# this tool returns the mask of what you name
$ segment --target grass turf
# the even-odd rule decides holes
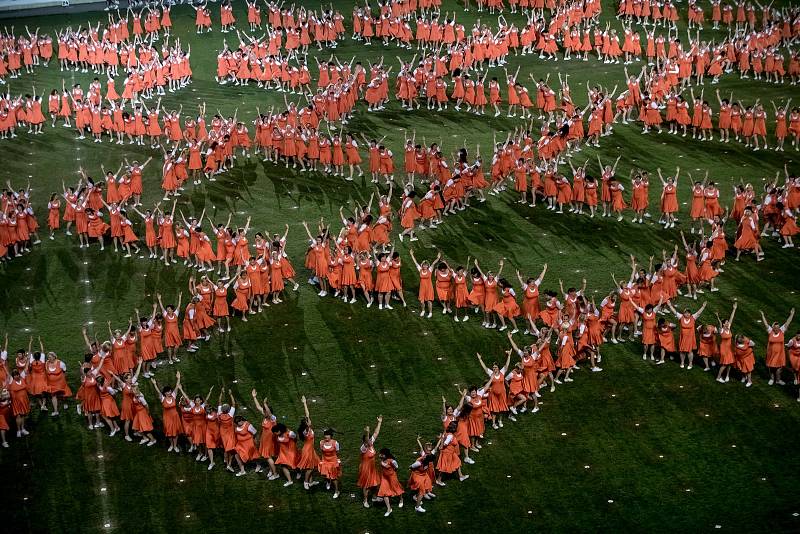
[[[415,312],[416,280],[405,245],[401,245],[410,311],[382,312],[318,297],[307,286],[245,325],[236,320],[233,332],[181,362],[187,392],[206,391],[211,384],[232,386],[238,399],[248,399],[252,386],[268,396],[281,420],[293,428],[301,416],[300,395],[308,395],[315,426],[336,426],[343,449],[344,491],[339,503],[320,490],[307,494],[297,486],[287,490],[252,474],[242,479],[217,470],[210,473],[187,456],[178,457],[86,431],[73,413],[54,420],[34,415],[32,435],[0,453],[4,496],[0,509],[7,524],[26,531],[124,530],[240,531],[280,525],[351,532],[481,528],[495,530],[656,530],[703,529],[796,531],[799,527],[796,479],[799,411],[791,390],[765,387],[763,362],[754,388],[716,384],[709,374],[641,362],[637,346],[604,346],[603,374],[578,373],[574,384],[544,395],[542,411],[489,436],[489,443],[466,470],[473,478],[462,484],[450,483],[422,516],[407,508],[384,520],[379,509],[363,510],[355,483],[361,428],[383,413],[385,422],[378,445],[392,447],[402,467],[413,460],[414,436],[438,433],[439,396],[455,397],[455,387],[483,379],[473,353],[478,350],[490,360],[503,354],[505,337],[480,328],[476,320],[456,326],[447,318],[419,319]],[[69,364],[73,380],[82,351],[80,326],[91,322],[102,338],[107,320],[121,326],[137,307],[147,310],[156,291],[170,301],[186,286],[187,270],[90,250],[84,252],[63,235],[3,267],[0,295],[3,329],[10,332],[12,349],[25,344],[29,335],[39,336]],[[676,243],[678,231],[564,215],[518,206],[510,193],[451,217],[438,230],[423,232],[415,248],[418,258],[435,255],[436,246],[455,264],[477,256],[486,267],[505,257],[509,267],[535,275],[546,261],[550,266],[544,286],[578,285],[582,276],[598,298],[611,287],[610,271],[627,277],[627,254],[644,258]],[[319,174],[300,174],[253,159],[208,185],[184,195],[179,204],[185,213],[206,210],[215,219],[253,217],[253,228],[277,230],[286,222],[291,226],[289,252],[302,277],[303,220],[335,219],[339,206],[370,197],[368,185]],[[618,174],[625,177],[632,167],[710,171],[710,178],[721,184],[725,203],[739,177],[756,184],[782,170],[786,161],[796,173],[795,154],[753,153],[735,144],[701,143],[666,135],[641,136],[637,127],[618,125],[597,150],[587,149],[577,156],[611,160],[622,153]],[[40,221],[44,221],[47,196],[82,165],[97,177],[101,163],[114,170],[123,157],[142,160],[154,154],[149,148],[75,142],[71,130],[59,128],[1,143],[5,176],[19,187],[29,176]],[[770,242],[765,263],[729,262],[703,319],[728,313],[734,297],[741,302],[733,330],[753,336],[763,357],[764,336],[757,322],[759,308],[780,321],[797,304],[796,250],[782,250]],[[479,141],[486,157],[494,131],[503,136],[521,122],[459,113],[404,112],[394,100],[385,112],[367,115],[362,104],[347,130],[383,137],[396,154],[402,154],[403,128],[453,151],[466,138],[471,149]],[[192,45],[193,85],[163,100],[168,108],[184,104],[184,115],[197,103],[251,120],[255,107],[282,106],[282,95],[249,87],[220,87],[213,81],[216,51],[222,46],[221,34],[195,36],[191,9],[177,6],[172,11],[176,34]],[[577,104],[585,104],[584,82],[623,86],[622,66],[596,62],[545,62],[529,57],[510,57],[509,71],[520,65],[522,78],[568,72]],[[800,96],[795,87],[740,80],[730,74],[718,87],[745,102]],[[16,19],[14,25],[50,29],[102,19],[103,13]],[[336,57],[375,61],[396,56],[396,48],[366,47],[346,39],[336,51]],[[53,65],[11,83],[11,93],[25,92],[33,80],[40,91],[60,86],[62,73]],[[145,174],[145,202],[161,197],[155,161]],[[680,202],[688,202],[688,178],[682,175]],[[476,14],[458,11],[458,20],[470,26]],[[236,2],[236,17],[246,21],[242,2]],[[335,6],[349,19],[350,2]],[[92,75],[74,75],[86,88]],[[166,370],[158,370],[159,381],[170,381]]]

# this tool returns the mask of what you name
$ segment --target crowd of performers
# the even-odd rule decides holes
[[[474,261],[472,266],[451,265],[441,257],[420,260],[411,250],[411,259],[419,275],[418,298],[421,315],[431,316],[434,305],[457,322],[480,318],[486,328],[508,329],[509,349],[498,362],[485,362],[479,353],[475,376],[484,378],[461,390],[456,403],[442,402],[442,431],[433,441],[421,444],[406,487],[414,494],[416,511],[423,512],[423,500],[432,498],[434,485],[444,486],[447,479],[467,480],[461,465],[473,463],[490,426],[495,431],[528,412],[537,413],[540,395],[572,380],[581,367],[599,373],[604,343],[641,343],[643,359],[660,365],[672,360],[688,371],[696,363],[715,374],[718,382],[727,384],[733,371],[746,388],[752,386],[757,354],[764,357],[770,384],[784,385],[787,367],[795,385],[800,377],[800,332],[788,336],[795,310],[781,323],[760,315],[767,336],[760,344],[733,329],[737,305],[709,322],[705,302],[698,306],[677,303],[680,296],[695,300],[705,291],[715,291],[714,279],[721,271],[709,258],[707,249],[699,259],[693,245],[685,244],[685,265],[681,271],[677,245],[670,256],[664,251],[660,262],[641,265],[631,256],[630,275],[598,302],[588,296],[585,279],[579,288],[542,289],[547,273],[547,264],[537,276],[516,272],[514,285],[503,276],[504,262],[495,271]],[[9,359],[7,336],[2,351],[0,406],[0,437],[5,448],[9,446],[5,432],[15,428],[17,437],[28,435],[27,421],[33,410],[59,417],[73,401],[90,430],[102,430],[151,447],[162,434],[170,452],[188,451],[212,470],[218,463],[241,477],[249,467],[289,486],[301,478],[308,491],[322,478],[336,499],[340,492],[339,446],[332,429],[324,429],[318,443],[304,397],[304,415],[296,432],[279,422],[269,402],[252,391],[252,405],[263,417],[259,439],[257,429],[242,415],[232,390],[187,395],[177,372],[175,384],[159,385],[154,376],[156,367],[180,362],[178,349],[193,353],[217,331],[230,332],[232,313],[243,319],[281,301],[285,268],[293,274],[288,258],[282,258],[286,234],[263,243],[264,253],[253,257],[231,277],[189,279],[187,304],[183,307],[183,293],[167,304],[159,293],[145,316],[137,309],[125,328],[113,329],[109,320],[107,334],[83,332],[87,353],[78,367],[80,382],[73,396],[67,364],[41,343],[35,351],[32,340]],[[340,237],[332,245],[329,229],[321,224],[309,250],[312,280],[347,301],[364,298],[370,306],[375,293],[381,308],[390,309],[393,301],[406,305],[397,253],[372,251],[373,260],[355,256],[348,242],[349,222],[345,219]],[[396,474],[400,465],[388,449],[376,450],[380,418],[373,433],[364,432],[358,478],[366,508],[374,500],[383,500],[388,514],[392,512],[391,499],[406,493]],[[161,404],[161,425],[155,425],[148,398],[152,404]],[[333,255],[324,274],[316,268],[328,252]]]
[[[666,174],[656,168],[661,191],[658,202],[651,206],[651,171],[633,168],[625,178],[616,175],[619,158],[612,164],[597,159],[597,171],[589,172],[589,160],[576,167],[570,159],[567,166],[559,156],[549,159],[543,157],[544,146],[535,151],[524,132],[518,132],[495,144],[490,165],[484,165],[478,146],[471,157],[464,146],[448,159],[437,142],[422,146],[412,134],[407,140],[402,175],[394,169],[393,153],[377,140],[363,140],[369,151],[366,166],[373,182],[386,181],[385,195],[377,189],[371,200],[377,200],[378,212],[373,214],[358,207],[352,230],[361,252],[374,245],[387,246],[393,223],[401,226],[400,239],[416,240],[418,231],[436,228],[448,216],[486,201],[486,195],[500,195],[512,188],[520,202],[533,207],[539,204],[558,214],[611,217],[621,222],[628,215],[639,225],[657,212],[659,223],[669,230],[683,217],[692,233],[714,244],[714,261],[722,261],[729,246],[725,233],[726,224],[736,228],[733,243],[737,261],[743,252],[753,252],[759,261],[764,258],[762,237],[775,237],[784,248],[794,248],[793,238],[798,232],[796,219],[800,205],[800,178],[791,175],[787,168],[784,179],[777,175],[760,187],[741,182],[726,194],[706,176],[681,175],[680,167]],[[101,169],[103,177],[94,179],[82,168],[78,181],[49,196],[47,223],[51,240],[63,228],[67,236],[75,233],[82,248],[95,241],[102,250],[109,239],[115,250],[131,255],[141,249],[141,233],[151,259],[159,258],[166,264],[179,261],[207,269],[242,265],[250,255],[236,255],[235,245],[244,235],[221,221],[210,221],[203,215],[197,220],[175,219],[174,206],[186,182],[213,181],[236,163],[232,138],[239,139],[240,122],[215,117],[206,136],[223,140],[213,142],[203,164],[201,142],[190,140],[170,151],[162,148],[161,183],[165,199],[147,209],[141,203],[144,186],[143,174],[153,160],[123,162],[117,170]],[[6,260],[21,255],[40,242],[38,220],[31,203],[29,186],[16,190],[8,182],[0,199],[0,258]],[[263,149],[268,161],[310,169],[319,164],[329,172],[352,180],[355,172],[364,173],[355,134],[338,132],[319,152],[331,154],[330,163],[284,155],[273,147]],[[677,191],[685,179],[692,195],[688,210],[680,210]],[[249,156],[253,150],[240,142],[234,150]],[[392,195],[395,181],[399,182],[400,195]]]
[[[48,200],[48,235],[76,233],[81,247],[112,245],[117,252],[192,267],[184,303],[182,291],[166,305],[159,293],[145,316],[136,309],[126,327],[84,335],[86,353],[75,378],[56,353],[30,343],[10,358],[5,338],[0,369],[0,437],[7,448],[7,431],[26,436],[31,409],[57,418],[73,401],[88,427],[151,447],[164,438],[171,453],[191,452],[198,461],[244,475],[249,468],[290,485],[300,479],[309,491],[322,480],[337,499],[341,490],[340,444],[329,427],[316,435],[305,396],[300,399],[304,414],[296,431],[279,422],[268,400],[251,391],[252,403],[235,398],[232,387],[188,396],[179,372],[169,385],[156,381],[155,369],[176,363],[237,323],[282,302],[288,285],[297,291],[296,271],[286,252],[289,226],[281,233],[254,230],[249,219],[241,225],[178,211],[176,198],[186,185],[213,181],[242,158],[259,154],[272,163],[354,179],[356,171],[388,186],[365,205],[340,210],[340,221],[303,224],[308,243],[304,265],[318,293],[384,311],[407,306],[401,257],[390,236],[416,241],[418,230],[435,228],[449,216],[513,187],[520,202],[562,213],[643,221],[650,217],[649,171],[640,168],[621,180],[614,164],[598,160],[597,179],[573,158],[585,142],[595,145],[619,122],[641,121],[644,133],[663,130],[701,140],[742,140],[755,150],[767,148],[766,112],[759,99],[748,105],[716,91],[717,125],[701,84],[733,72],[774,83],[797,82],[800,63],[788,46],[800,31],[796,8],[777,9],[748,3],[711,2],[713,28],[728,26],[728,39],[707,43],[697,33],[682,44],[676,31],[677,7],[671,3],[620,1],[618,14],[624,35],[599,25],[600,2],[509,2],[509,11],[527,16],[523,28],[505,21],[503,0],[476,1],[475,9],[499,15],[497,30],[478,23],[468,31],[433,0],[355,7],[351,39],[419,49],[420,61],[398,59],[398,75],[390,88],[391,67],[336,59],[317,63],[314,81],[304,58],[309,47],[332,48],[345,36],[344,17],[333,9],[316,12],[267,2],[263,21],[258,3],[248,3],[249,35],[238,29],[231,4],[220,3],[221,32],[237,34],[240,46],[219,52],[217,75],[219,83],[255,84],[307,98],[279,112],[257,110],[253,122],[216,113],[207,126],[204,105],[190,116],[162,108],[159,96],[192,80],[188,57],[177,38],[170,47],[169,5],[109,15],[109,25],[65,30],[56,36],[60,69],[98,73],[86,96],[79,85],[52,91],[47,105],[51,123],[77,128],[79,138],[146,144],[161,151],[163,200],[147,209],[142,203],[144,169],[154,167],[152,160],[126,162],[95,180],[87,172]],[[788,334],[795,311],[781,324],[761,315],[766,337],[755,340],[733,330],[737,304],[709,321],[705,306],[677,302],[715,291],[730,248],[763,259],[762,237],[772,236],[792,248],[800,199],[800,179],[787,173],[758,189],[744,182],[726,194],[706,177],[655,170],[661,186],[660,204],[651,208],[666,229],[678,223],[678,184],[687,181],[693,195],[680,245],[643,265],[631,257],[630,274],[596,304],[585,286],[543,290],[547,265],[537,274],[512,273],[502,261],[495,270],[470,259],[465,264],[408,253],[418,278],[419,315],[431,319],[435,307],[458,323],[481,320],[483,328],[506,331],[510,349],[495,363],[477,356],[474,384],[461,389],[455,403],[442,398],[441,431],[431,442],[421,442],[406,485],[399,481],[400,464],[388,448],[377,448],[382,418],[363,432],[358,479],[365,507],[382,500],[388,516],[410,490],[417,512],[448,479],[464,481],[463,464],[473,464],[487,433],[538,409],[540,395],[572,380],[581,367],[599,373],[603,343],[641,343],[643,359],[692,369],[697,362],[724,384],[733,376],[750,388],[757,357],[764,357],[771,385],[800,380],[800,333]],[[393,96],[405,107],[503,113],[532,121],[491,146],[489,162],[463,148],[448,156],[439,143],[406,135],[402,165],[381,141],[343,130],[361,99],[372,110],[382,109]],[[505,91],[489,69],[503,69],[510,54],[539,54],[542,58],[648,62],[636,75],[626,74],[626,90],[587,86],[588,106],[575,107],[566,77],[555,91],[547,78],[536,80],[533,99],[517,74],[504,70]],[[9,182],[0,199],[0,257],[21,256],[41,241],[28,187],[16,190]],[[25,29],[25,35],[3,34],[0,79],[21,77],[53,59],[52,38]],[[4,97],[0,100],[0,132],[14,138],[23,127],[38,135],[46,123],[41,92]],[[781,150],[787,136],[797,148],[800,112],[787,101],[772,104],[774,148]],[[197,32],[211,31],[210,8],[196,5]],[[690,27],[701,29],[706,22],[702,7],[696,1],[689,6]],[[260,433],[242,414],[248,404],[263,416]],[[121,64],[127,79],[119,96],[114,83]],[[737,225],[732,245],[727,242],[725,225]],[[536,112],[544,125],[538,136],[531,124]],[[160,424],[150,407],[161,404]]]
[[[217,78],[221,83],[254,84],[304,95],[319,119],[332,124],[348,117],[357,102],[364,100],[370,110],[381,109],[393,96],[408,108],[445,108],[501,115],[546,119],[542,129],[559,131],[564,126],[564,141],[578,144],[586,138],[593,144],[617,122],[641,121],[644,133],[665,130],[709,141],[717,133],[721,141],[740,140],[753,149],[782,148],[787,137],[799,149],[800,111],[788,102],[742,102],[731,95],[711,95],[700,89],[708,77],[713,83],[736,71],[740,77],[776,83],[796,83],[800,75],[800,55],[789,47],[800,32],[798,9],[761,7],[761,17],[756,18],[754,4],[738,3],[735,21],[721,14],[732,13],[732,6],[715,5],[712,21],[731,25],[727,39],[707,41],[701,37],[702,7],[696,2],[689,6],[690,30],[684,41],[677,29],[635,2],[622,2],[618,18],[622,30],[601,26],[599,1],[526,8],[527,23],[521,27],[499,15],[496,28],[476,21],[471,29],[458,24],[455,13],[441,13],[434,5],[413,10],[408,2],[382,4],[377,14],[365,6],[354,9],[352,37],[369,43],[372,34],[410,48],[415,41],[419,53],[410,61],[400,60],[396,76],[390,81],[391,68],[382,61],[368,67],[352,60],[313,58],[317,65],[314,81],[305,53],[308,47],[331,48],[346,35],[342,14],[334,10],[312,11],[269,4],[263,22],[256,2],[247,7],[251,33],[264,31],[262,37],[239,32],[228,2],[220,6],[223,32],[237,32],[238,47],[224,48],[218,55]],[[81,86],[51,89],[45,112],[44,93],[6,94],[0,101],[0,133],[9,138],[25,128],[38,134],[47,122],[77,123],[79,137],[90,131],[97,141],[106,133],[111,139],[141,142],[143,136],[179,141],[172,134],[176,111],[160,113],[141,106],[142,100],[180,88],[192,80],[187,51],[182,51],[179,39],[170,47],[169,7],[110,14],[108,24],[65,29],[56,36],[56,54],[62,70],[92,71],[98,74],[85,100]],[[516,73],[498,72],[510,54],[535,54],[555,60],[586,59],[591,55],[607,63],[643,63],[641,71],[625,77],[625,89],[619,92],[598,86],[587,88],[587,103],[582,109],[575,104],[566,79],[559,89],[550,87],[548,78],[532,79],[530,88]],[[25,34],[8,33],[2,41],[5,58],[0,61],[0,79],[19,76],[51,61],[53,53],[52,37],[25,29]],[[113,84],[121,65],[126,77],[121,95]],[[675,5],[664,5],[670,20],[679,18]],[[394,25],[405,25],[406,31],[395,30]],[[154,45],[163,39],[160,54]]]

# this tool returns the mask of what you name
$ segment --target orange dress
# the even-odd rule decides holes
[[[219,430],[219,434],[222,446],[223,449],[227,452],[235,451],[236,443],[236,438],[233,417],[235,411],[233,407],[228,413],[220,413],[218,416]]]
[[[485,295],[485,286],[483,278],[479,276],[473,276],[472,281],[473,285],[468,297],[470,302],[475,306],[481,309],[485,308],[484,307]]]
[[[139,394],[139,396],[134,397],[132,402],[133,406],[134,418],[133,417],[132,427],[135,431],[143,433],[152,432],[153,428],[153,422],[143,396]]]
[[[449,302],[451,299],[450,290],[451,292],[451,273],[449,269],[445,270],[440,270],[436,269],[436,293],[440,302]]]
[[[289,431],[282,436],[278,436],[278,455],[275,461],[275,465],[283,465],[291,469],[295,469],[297,464],[296,433]]]
[[[224,287],[220,288],[219,287],[214,290],[215,295],[212,312],[213,317],[224,317],[229,315],[229,309],[227,301],[227,288]]]
[[[235,428],[236,443],[235,448],[236,453],[243,463],[259,458],[259,453],[255,446],[253,436],[255,434],[255,430],[249,422],[243,420],[242,423]]]
[[[768,335],[766,358],[766,366],[769,368],[783,368],[786,364],[786,353],[784,345],[784,333],[781,328],[776,335],[771,329]]]
[[[94,371],[85,376],[82,387],[83,389],[83,395],[82,404],[84,413],[96,413],[100,411],[101,405],[98,392],[97,391],[97,383],[95,377]]]
[[[735,361],[732,345],[732,335],[730,331],[722,330],[720,332],[719,355],[719,365],[732,365]]]
[[[507,394],[505,382],[505,368],[501,368],[498,374],[490,372],[491,382],[487,404],[489,412],[494,413],[500,413],[508,411],[507,398]]]
[[[222,444],[221,439],[219,422],[217,413],[213,412],[208,412],[205,416],[205,437],[204,442],[207,449],[220,448]]]
[[[383,261],[378,264],[376,281],[375,286],[375,290],[379,293],[390,293],[393,289],[390,274],[391,264],[385,261]]]
[[[370,488],[380,485],[381,477],[376,467],[375,460],[376,452],[371,440],[368,445],[362,445],[361,449],[359,469],[358,473],[357,486],[363,488]]]
[[[423,463],[424,457],[419,457],[411,469],[411,475],[407,484],[409,489],[416,491],[418,495],[422,496],[428,493],[432,490],[432,483],[434,475],[431,474],[432,464],[430,464],[426,467]]]
[[[338,452],[339,446],[338,442],[332,439],[327,439],[320,442],[320,448],[322,456],[318,466],[320,474],[330,480],[337,480],[341,475],[341,470],[340,461],[338,457]]]
[[[72,392],[67,383],[64,368],[62,367],[63,363],[57,359],[53,362],[45,362],[45,368],[47,384],[47,391],[52,395],[58,395],[66,397],[72,396]]]
[[[559,342],[558,359],[556,364],[559,369],[566,370],[574,366],[576,362],[574,358],[576,354],[574,343],[571,333],[565,332],[560,335]]]
[[[398,466],[397,462],[393,459],[388,459],[381,461],[381,475],[380,482],[377,494],[380,497],[389,497],[400,496],[405,492],[399,481],[396,473]]]
[[[29,394],[37,396],[46,393],[48,390],[47,380],[45,370],[45,363],[39,360],[33,360],[30,364],[29,372],[27,377]]]
[[[416,219],[420,218],[419,217],[419,213],[413,199],[408,198],[403,202],[401,221],[401,226],[406,229],[409,229],[414,227]]]
[[[13,380],[8,384],[7,388],[11,396],[11,408],[14,416],[28,415],[30,411],[30,406],[27,388],[27,386],[24,381],[20,379],[21,380]]]
[[[535,282],[530,284],[525,284],[523,287],[523,302],[521,307],[523,316],[531,321],[535,321],[538,317],[540,312],[539,301],[539,291],[538,284]]]
[[[468,306],[469,298],[469,293],[467,287],[467,283],[466,276],[464,275],[455,274],[453,277],[454,295],[455,306],[458,308],[464,308]]]
[[[180,332],[178,325],[178,317],[177,313],[173,312],[164,314],[165,328],[165,333],[164,338],[166,347],[179,347],[182,343]]]
[[[277,443],[275,435],[271,432],[276,423],[276,417],[274,416],[264,418],[261,427],[261,434],[259,442],[259,453],[261,457],[266,458],[274,457],[277,449]]]
[[[442,447],[437,462],[437,469],[443,473],[452,473],[458,470],[461,466],[461,461],[459,456],[460,452],[459,444],[454,434],[450,433],[447,433],[443,442]]]
[[[497,278],[488,279],[487,277],[484,281],[484,309],[488,312],[494,311],[498,303],[497,284]]]
[[[503,317],[511,319],[520,315],[520,309],[515,297],[513,290],[509,288],[504,288],[502,292],[502,301],[494,307],[494,311]]]
[[[320,459],[315,450],[314,435],[313,429],[309,428],[305,431],[303,447],[300,452],[300,457],[297,462],[296,468],[306,470],[317,470],[319,467]]]
[[[176,397],[174,393],[170,393],[162,397],[162,407],[163,429],[165,437],[177,437],[182,431],[182,425],[180,417],[178,413],[177,406]]]
[[[737,343],[734,349],[734,353],[736,361],[735,366],[738,371],[744,374],[752,372],[755,363],[755,359],[753,349],[750,345],[751,341],[747,338],[745,338],[741,344]]]
[[[99,395],[101,403],[101,408],[100,412],[103,417],[110,418],[118,417],[120,413],[119,409],[113,396],[114,391],[112,388],[104,386],[100,387],[98,386]]]
[[[684,315],[680,315],[679,350],[681,352],[693,352],[697,347],[697,342],[695,334],[695,321],[694,316],[685,317]]]
[[[421,303],[433,301],[434,297],[432,282],[432,271],[428,268],[420,268],[419,272],[420,280],[420,285],[418,293],[418,298]]]

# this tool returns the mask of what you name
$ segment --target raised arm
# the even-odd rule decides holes
[[[734,302],[731,313],[728,320],[729,326],[732,326],[736,310],[738,305],[738,301],[734,301]]]
[[[415,257],[414,253],[412,249],[409,249],[409,253],[412,259],[412,261],[419,272],[420,269],[421,271],[421,266],[417,261]]]
[[[478,361],[484,371],[484,372],[488,374],[490,372],[489,370],[484,363],[480,354],[481,353],[476,353]]]
[[[507,333],[507,337],[512,347],[513,351],[519,353],[520,351],[519,347],[516,344],[513,339],[512,333],[508,332]]]
[[[761,321],[764,326],[769,331],[771,327],[764,314],[762,310],[759,310]]]
[[[264,415],[264,409],[258,399],[258,396],[255,388],[251,390],[251,394],[253,401],[255,407],[256,407],[257,411],[263,415]]]
[[[381,427],[383,418],[382,419],[382,415],[377,416],[377,422],[371,438],[373,445],[375,442],[380,432]]]
[[[308,425],[312,425],[309,412],[307,404],[306,398],[304,395],[301,397],[301,401],[303,405],[304,410],[305,418],[308,424]]]
[[[693,316],[695,319],[695,320],[699,318],[704,310],[707,304],[707,302],[703,302],[703,303],[699,309],[693,315]]]
[[[788,317],[785,323],[783,324],[782,328],[785,332],[787,330],[791,323],[795,313],[795,310],[796,309],[792,308]]]

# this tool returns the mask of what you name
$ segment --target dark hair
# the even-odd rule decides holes
[[[305,433],[310,427],[306,418],[305,417],[301,419],[301,420],[298,427],[297,434],[299,438],[300,439],[304,439],[305,435]]]

